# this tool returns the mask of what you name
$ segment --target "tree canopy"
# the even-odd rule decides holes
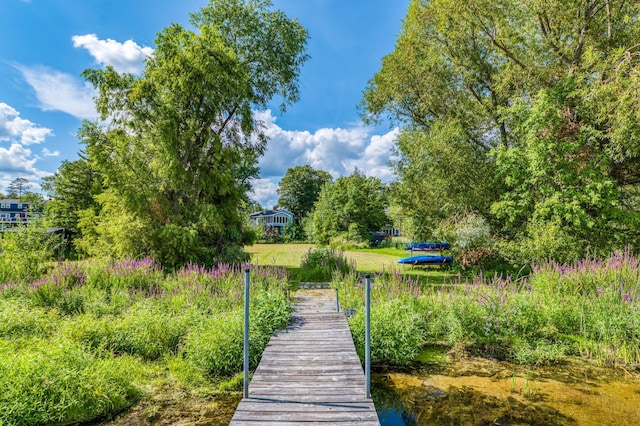
[[[85,144],[89,166],[101,174],[106,190],[97,198],[102,208],[99,214],[85,214],[80,225],[84,237],[97,241],[86,246],[99,247],[98,240],[134,239],[121,245],[127,255],[151,254],[167,265],[179,265],[190,261],[207,264],[219,261],[236,261],[244,258],[242,247],[253,238],[245,225],[243,208],[249,201],[246,194],[252,178],[257,175],[256,160],[263,153],[267,139],[262,126],[254,118],[252,109],[263,108],[274,98],[282,98],[282,109],[298,99],[298,76],[305,59],[306,31],[299,23],[272,9],[268,0],[212,0],[203,8],[190,16],[194,31],[175,24],[158,33],[154,55],[148,58],[143,75],[118,74],[113,68],[85,70],[84,76],[98,91],[96,106],[107,127],[95,122],[84,122],[79,134]]]
[[[78,221],[82,212],[88,210],[94,215],[100,211],[100,206],[95,197],[104,190],[102,183],[103,177],[91,164],[84,153],[80,153],[80,159],[73,161],[63,161],[56,173],[43,179],[42,187],[50,199],[46,206],[47,221],[51,226],[64,228],[71,234],[75,236],[79,233]]]
[[[384,59],[381,70],[370,80],[361,105],[364,118],[371,122],[387,116],[405,128],[397,143],[400,159],[396,166],[398,177],[396,199],[406,200],[404,209],[416,225],[433,227],[445,216],[472,210],[488,218],[496,231],[508,241],[528,244],[539,229],[553,228],[583,248],[607,249],[639,240],[638,211],[629,207],[637,204],[639,140],[640,56],[638,52],[640,4],[632,1],[590,0],[467,0],[413,0],[394,51]],[[528,253],[531,258],[542,253]]]
[[[11,198],[15,198],[20,199],[24,195],[28,193],[33,186],[28,179],[24,178],[16,178],[7,186],[8,193],[7,197]]]
[[[329,243],[332,238],[343,234],[348,240],[357,241],[369,241],[371,232],[379,231],[389,222],[385,210],[387,204],[384,184],[376,177],[368,177],[357,170],[352,175],[339,178],[333,183],[326,183],[321,191],[310,221],[311,237],[316,243],[325,244]]]
[[[322,189],[325,184],[332,181],[332,177],[328,172],[321,170],[316,170],[307,164],[303,166],[296,166],[287,170],[285,175],[279,183],[277,191],[279,195],[278,204],[290,211],[294,214],[298,223],[299,223],[312,211]]]

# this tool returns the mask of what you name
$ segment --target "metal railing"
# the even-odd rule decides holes
[[[248,399],[249,391],[249,311],[250,300],[249,296],[250,292],[250,268],[245,269],[244,290],[244,356],[243,365],[244,369],[243,374],[243,397]],[[370,274],[365,275],[365,393],[367,399],[371,399],[370,387],[371,383],[370,326],[370,295],[371,283]],[[335,288],[336,300],[336,312],[340,312],[339,293],[338,288]],[[286,298],[290,298],[289,291]]]

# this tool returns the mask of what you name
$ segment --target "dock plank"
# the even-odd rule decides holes
[[[373,402],[365,396],[365,378],[344,314],[335,312],[335,300],[329,297],[318,297],[304,294],[297,299],[291,325],[275,333],[268,344],[249,385],[249,398],[243,398],[238,406],[231,422],[231,426],[254,426],[258,424],[269,424],[287,426],[300,425],[379,426],[380,424]]]

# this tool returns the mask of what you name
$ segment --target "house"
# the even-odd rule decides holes
[[[286,224],[294,222],[295,217],[291,212],[285,209],[275,207],[271,210],[264,210],[250,214],[250,222],[256,226],[262,226],[266,229],[272,229],[280,236]]]
[[[2,199],[0,202],[0,229],[21,224],[29,223],[30,219],[40,217],[39,213],[31,212],[29,204],[16,199]]]
[[[387,237],[398,237],[402,235],[401,229],[395,228],[392,224],[388,224],[383,227],[383,228],[381,232]]]

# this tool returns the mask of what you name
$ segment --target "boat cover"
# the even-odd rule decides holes
[[[448,256],[435,256],[424,255],[422,256],[414,256],[406,258],[402,258],[397,261],[401,264],[424,265],[433,265],[451,263],[453,262],[453,258]]]

